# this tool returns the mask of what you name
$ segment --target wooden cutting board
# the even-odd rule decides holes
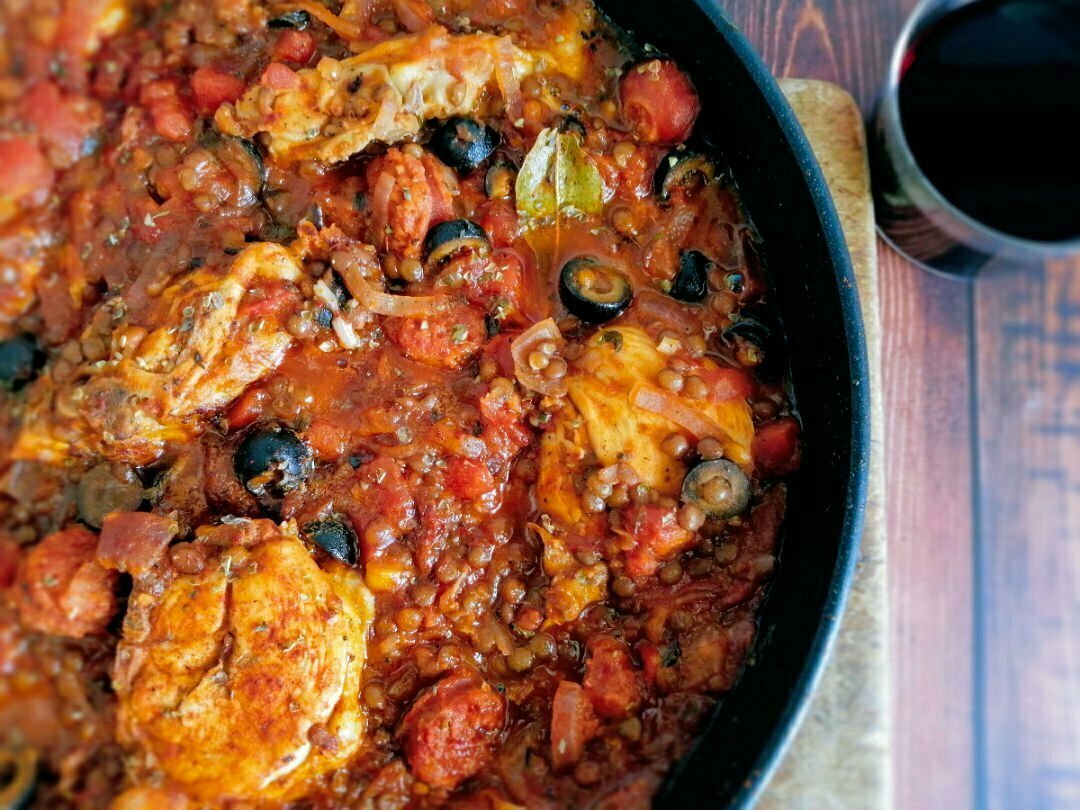
[[[837,642],[799,730],[757,807],[761,810],[878,810],[891,807],[886,551],[884,470],[881,452],[883,441],[880,335],[875,230],[862,114],[849,94],[836,85],[818,81],[783,80],[782,87],[807,134],[831,190],[846,235],[858,283],[865,325],[870,368],[872,443],[869,494],[865,528],[855,580]]]

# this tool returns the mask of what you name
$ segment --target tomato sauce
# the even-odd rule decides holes
[[[641,54],[583,0],[347,0],[343,3],[186,0],[179,2],[26,0],[0,9],[0,688],[0,762],[16,762],[6,788],[31,807],[441,807],[482,808],[645,807],[721,695],[735,684],[755,637],[755,617],[776,563],[788,476],[799,467],[800,426],[785,385],[783,338],[770,310],[759,241],[720,156],[698,150],[694,127],[701,106],[691,81],[670,58]]]

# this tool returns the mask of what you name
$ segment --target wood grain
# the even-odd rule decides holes
[[[979,459],[979,645],[981,713],[984,729],[980,780],[989,810],[1028,808],[1051,810],[1080,807],[1080,415],[1080,260],[1039,270],[1003,269],[979,281],[977,292]]]
[[[891,638],[893,695],[894,807],[952,810],[974,806],[974,707],[972,691],[974,646],[970,387],[968,320],[971,312],[971,287],[929,276],[881,244],[881,281],[886,427],[886,477],[889,502]]]
[[[971,287],[927,275],[882,245],[879,268],[882,308],[886,479],[889,498],[890,577],[893,708],[894,806],[901,810],[972,807],[974,801],[973,604],[971,430],[970,328],[973,306]],[[830,80],[850,89],[867,114],[884,75],[892,45],[915,0],[727,0],[725,7],[731,19],[742,28],[776,74]]]

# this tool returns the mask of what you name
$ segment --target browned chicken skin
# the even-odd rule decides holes
[[[211,550],[202,573],[175,576],[162,592],[152,584],[136,586],[129,603],[113,681],[120,700],[118,726],[120,741],[137,751],[133,767],[142,775],[157,772],[199,798],[282,798],[311,778],[348,760],[362,744],[365,721],[359,702],[360,678],[365,658],[365,637],[374,607],[360,575],[334,562],[321,571],[289,525],[279,527],[268,521],[248,521],[203,530],[197,543]]]

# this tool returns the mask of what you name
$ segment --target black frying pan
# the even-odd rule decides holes
[[[716,0],[598,0],[609,17],[638,41],[673,56],[692,76],[704,104],[696,135],[712,144],[728,161],[750,214],[764,241],[764,254],[772,285],[771,297],[787,334],[794,392],[804,424],[805,447],[802,470],[792,479],[780,565],[763,612],[753,658],[734,690],[720,703],[696,749],[676,767],[655,805],[662,808],[717,807],[747,808],[753,803],[786,747],[821,671],[837,629],[853,573],[862,526],[869,446],[868,369],[856,286],[842,231],[825,183],[801,128],[766,66],[721,11]]]

